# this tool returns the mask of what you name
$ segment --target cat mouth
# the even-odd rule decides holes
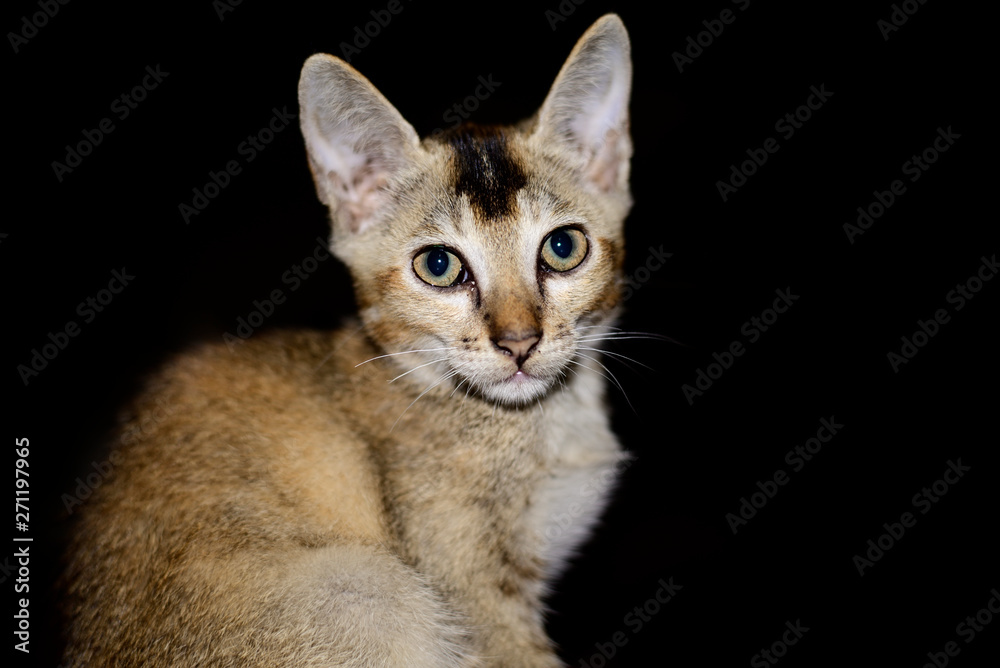
[[[512,373],[481,387],[482,394],[491,400],[498,400],[504,403],[514,405],[521,405],[534,401],[547,392],[550,384],[541,376],[526,371],[520,368]]]

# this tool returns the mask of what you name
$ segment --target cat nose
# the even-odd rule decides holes
[[[540,340],[540,332],[532,331],[518,335],[505,335],[504,338],[492,339],[496,348],[505,354],[515,358],[518,367],[521,367],[536,346]]]

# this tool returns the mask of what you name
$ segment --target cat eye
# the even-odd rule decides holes
[[[587,255],[588,245],[586,237],[580,230],[570,227],[565,227],[555,231],[548,236],[543,243],[541,251],[541,260],[546,267],[557,272],[564,272],[574,268],[580,264]]]
[[[469,275],[458,256],[444,247],[432,247],[418,254],[413,260],[413,269],[419,278],[430,285],[438,287],[448,287],[468,281]]]

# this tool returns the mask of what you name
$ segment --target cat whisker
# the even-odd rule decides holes
[[[364,364],[380,359],[393,356],[425,352],[432,352],[450,350],[454,349],[454,347],[440,347],[442,348],[424,349],[419,349],[390,353],[377,356],[364,361],[355,365],[355,368],[359,367]]]
[[[335,354],[345,345],[358,334],[363,331],[364,327],[363,324],[352,331],[337,347],[333,349],[314,367],[313,372],[316,372],[331,359],[331,357]]]
[[[603,334],[592,334],[579,337],[579,341],[595,341],[612,340],[635,339],[645,339],[660,340],[650,336],[624,336],[614,333],[607,333]]]
[[[570,360],[569,363],[583,368],[593,372],[599,375],[610,382],[612,382],[611,378],[606,374],[598,370],[588,366],[578,361],[574,360]],[[578,377],[581,375],[574,369],[568,369],[571,371]]]
[[[619,353],[601,349],[582,346],[579,349],[592,351],[608,355],[614,358],[634,363],[647,369],[655,372],[655,369],[645,364]]]
[[[419,369],[439,362],[445,361],[449,358],[445,357],[446,358],[439,358],[423,364],[417,366],[403,373],[388,381],[390,383],[391,383],[408,374]]]
[[[590,342],[606,340],[619,340],[638,339],[663,341],[675,344],[684,347],[691,348],[691,346],[670,337],[662,335],[644,332],[635,332],[618,331],[601,334],[588,334],[580,337],[578,340],[582,342]]]
[[[469,380],[466,378],[462,380],[455,387],[452,392],[449,396],[449,398],[454,395],[461,386],[463,384],[467,382]]]
[[[313,371],[316,372],[324,365],[328,362],[337,351],[338,350],[334,349],[329,352],[320,362],[319,364],[314,367]]]
[[[662,335],[653,333],[637,331],[614,331],[602,333],[591,333],[585,334],[580,338],[608,338],[612,339],[623,338],[636,338],[673,341],[674,340]]]
[[[391,433],[400,420],[405,414],[417,401],[434,388],[446,380],[458,374],[458,370],[451,370],[445,374],[440,378],[428,387],[409,404],[395,421],[389,431]]]
[[[621,329],[604,325],[596,325],[592,326],[575,327],[569,331],[581,338],[615,336],[621,333]],[[584,332],[581,330],[600,330],[598,331],[590,331]]]
[[[618,388],[622,393],[633,412],[637,414],[622,385],[610,370],[605,365],[595,358],[581,353],[577,353],[578,356],[591,360],[605,370],[610,377],[610,379]],[[577,362],[581,367],[590,368],[578,362]]]

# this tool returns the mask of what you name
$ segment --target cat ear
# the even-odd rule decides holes
[[[629,37],[621,20],[616,14],[607,14],[595,22],[579,40],[558,75],[539,113],[535,134],[545,141],[554,141],[570,151],[587,181],[604,191],[627,188],[628,164],[632,149],[628,128],[628,106],[631,84],[631,61]]]
[[[387,201],[383,185],[408,164],[410,158],[419,148],[419,138],[415,130],[366,78],[341,59],[325,54],[315,54],[305,62],[299,84],[300,119],[311,168],[320,200],[330,207],[335,227],[341,226],[354,233],[363,232],[376,219],[379,208]]]

